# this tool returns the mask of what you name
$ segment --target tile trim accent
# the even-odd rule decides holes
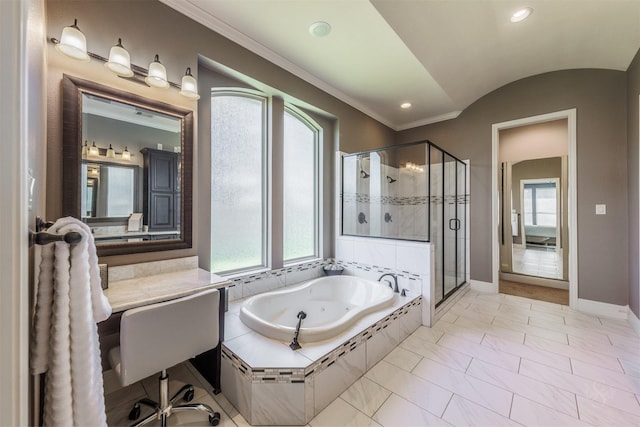
[[[245,362],[223,344],[222,349],[222,357],[228,359],[234,368],[242,375],[250,379],[252,383],[298,383],[310,380],[374,336],[414,308],[419,309],[423,303],[423,296],[418,296],[386,316],[355,336],[341,344],[333,350],[304,369],[283,367],[266,369],[262,368],[254,369]]]

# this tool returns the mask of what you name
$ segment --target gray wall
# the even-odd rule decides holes
[[[639,224],[640,213],[639,206],[639,132],[640,72],[640,52],[639,50],[627,71],[627,95],[628,123],[627,129],[628,137],[627,155],[629,208],[628,215],[629,247],[628,245],[629,263],[629,306],[636,316],[640,317],[640,290],[639,257],[639,237],[640,233]]]
[[[188,65],[197,76],[198,60],[205,58],[234,70],[338,118],[339,133],[335,135],[336,147],[327,147],[332,151],[344,144],[357,151],[394,144],[394,131],[308,83],[155,0],[126,1],[122,0],[85,1],[47,0],[47,37],[59,37],[63,27],[72,24],[75,17],[87,38],[88,50],[107,57],[109,50],[120,36],[131,55],[132,63],[147,68],[154,54],[159,54],[161,62],[167,67],[168,79],[179,83]],[[49,189],[47,199],[47,216],[52,219],[61,215],[62,179],[61,77],[66,73],[152,98],[198,110],[207,99],[206,92],[198,103],[186,101],[172,89],[161,94],[157,89],[140,86],[115,77],[96,60],[88,64],[74,62],[61,56],[49,44],[48,85],[48,148],[47,153]],[[197,249],[208,246],[207,219],[196,206],[193,221],[193,249],[101,258],[101,262],[116,265],[165,259],[198,254]],[[196,134],[196,146],[194,152],[194,187],[193,200],[206,204],[206,181],[210,179],[210,171],[198,161],[206,154],[208,142]],[[325,227],[325,241],[331,241],[331,227]],[[333,155],[324,161],[333,163]],[[330,191],[333,187],[324,185]]]
[[[567,109],[577,108],[577,156],[578,274],[580,298],[622,305],[628,304],[628,253],[627,152],[627,101],[626,74],[619,71],[584,69],[560,71],[534,76],[511,83],[488,94],[471,105],[456,119],[399,132],[395,142],[402,143],[428,139],[463,159],[469,159],[471,163],[470,216],[470,267],[471,279],[487,282],[492,282],[491,169],[491,124]],[[607,215],[595,217],[595,203],[607,203]]]

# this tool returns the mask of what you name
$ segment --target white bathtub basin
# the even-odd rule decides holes
[[[298,338],[299,342],[312,342],[328,339],[345,330],[364,314],[392,304],[395,293],[385,284],[352,276],[329,276],[312,280],[297,286],[252,296],[243,303],[239,315],[243,323],[260,334],[277,340],[288,341],[292,340],[298,320],[297,316],[300,311],[304,311],[307,317],[303,320]]]

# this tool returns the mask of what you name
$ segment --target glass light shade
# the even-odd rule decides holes
[[[111,48],[108,61],[104,65],[113,72],[118,75],[124,77],[130,77],[134,74],[131,68],[130,55],[127,50],[123,47],[121,43],[121,39],[119,37],[118,43]]]
[[[192,76],[190,68],[187,68],[186,72],[182,79],[181,85],[181,89],[180,94],[190,99],[196,100],[200,98],[200,97],[197,91],[197,83],[196,79]]]
[[[85,157],[87,156],[88,152],[88,144],[86,140],[83,146],[82,147],[82,156]]]
[[[73,25],[64,28],[61,35],[59,43],[54,46],[58,51],[71,58],[85,62],[91,60],[87,52],[86,42],[86,38],[82,32],[78,28],[76,18]]]
[[[122,154],[122,159],[125,160],[131,160],[131,156],[129,151],[128,150],[126,146]]]
[[[148,75],[145,79],[145,82],[150,86],[161,88],[166,88],[170,85],[167,80],[166,69],[159,61],[159,56],[155,55],[154,61],[150,63],[149,68]]]
[[[93,141],[93,145],[89,148],[89,155],[94,156],[98,156],[99,154],[99,150],[95,143],[95,141]]]
[[[106,157],[111,158],[115,158],[115,153],[114,149],[113,149],[111,144],[110,143],[109,147],[106,152]]]

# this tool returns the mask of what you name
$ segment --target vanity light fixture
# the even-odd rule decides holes
[[[197,83],[196,79],[192,76],[190,66],[186,70],[185,74],[182,79],[181,85],[181,89],[180,94],[190,99],[198,100],[200,97],[197,91]]]
[[[91,156],[98,156],[99,154],[99,150],[95,143],[95,141],[93,141],[93,143],[91,147],[89,149],[88,154]]]
[[[160,63],[158,54],[156,54],[153,61],[150,63],[149,68],[148,75],[145,79],[145,82],[150,86],[161,88],[166,88],[170,86],[167,79],[166,69],[164,65]]]
[[[112,149],[112,144],[109,144],[109,148],[106,151],[106,157],[109,158],[115,158],[115,152],[113,148]]]
[[[126,49],[122,45],[121,38],[118,38],[118,43],[111,48],[110,51],[108,61],[103,65],[119,76],[126,77],[130,77],[135,74],[131,68],[130,55]]]
[[[52,38],[48,39],[55,45],[56,50],[71,58],[82,61],[88,61],[92,58],[103,62],[107,68],[122,78],[138,83],[147,85],[152,87],[165,88],[172,86],[180,90],[180,94],[188,99],[195,100],[199,99],[197,88],[197,83],[189,67],[182,79],[182,86],[168,80],[166,68],[159,60],[159,55],[156,54],[148,69],[130,63],[130,53],[122,45],[122,40],[118,37],[118,43],[110,49],[109,58],[87,51],[86,46],[86,38],[77,25],[77,19],[75,19],[74,24],[63,29],[60,39]]]
[[[88,153],[88,143],[86,139],[82,148],[82,157],[86,157]]]
[[[131,159],[131,155],[126,146],[123,152],[122,153],[122,159],[125,160],[130,161]]]
[[[513,24],[514,23],[520,22],[526,19],[532,14],[533,10],[531,7],[526,7],[517,11],[511,16],[510,20]]]
[[[59,42],[55,46],[56,50],[69,57],[81,61],[86,62],[90,60],[90,58],[87,52],[86,42],[86,38],[77,25],[77,19],[74,19],[74,24],[63,29]]]

